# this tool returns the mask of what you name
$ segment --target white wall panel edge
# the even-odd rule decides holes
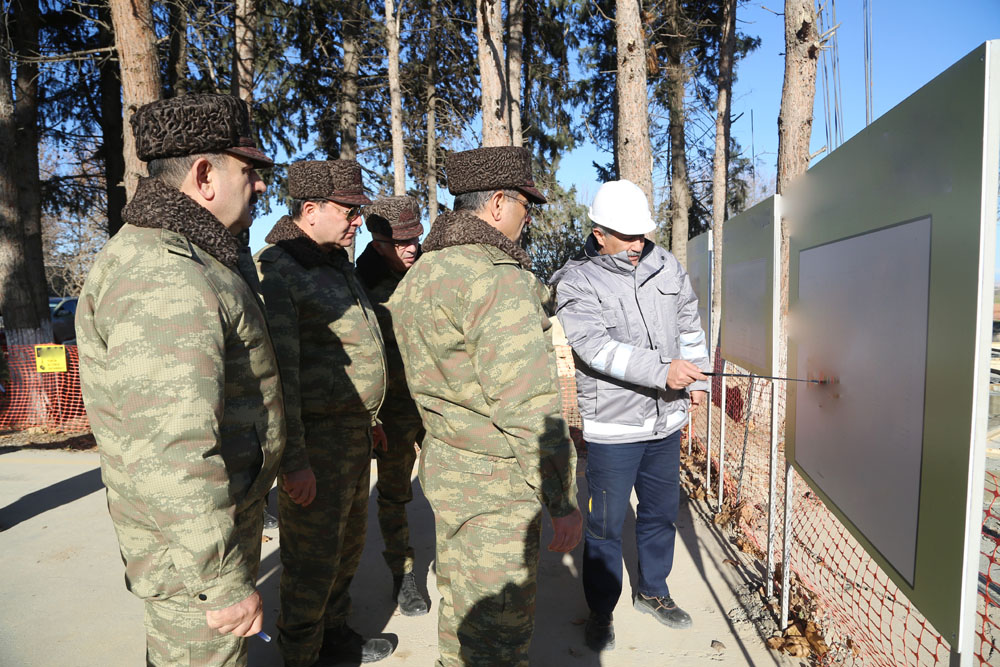
[[[981,203],[979,308],[976,325],[976,352],[978,357],[976,365],[970,453],[967,493],[967,505],[960,623],[958,639],[953,648],[959,653],[961,666],[972,666],[975,652],[974,643],[976,634],[979,566],[982,528],[987,426],[989,414],[990,365],[992,334],[997,214],[998,176],[1000,169],[1000,40],[988,41],[984,51],[985,65],[985,80],[983,144],[983,178]]]

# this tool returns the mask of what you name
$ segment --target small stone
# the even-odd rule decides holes
[[[716,651],[722,653],[726,648],[724,643],[718,640],[713,640],[711,643],[711,647]]]

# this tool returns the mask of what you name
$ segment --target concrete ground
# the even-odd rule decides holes
[[[143,604],[124,589],[122,565],[101,482],[98,453],[0,448],[0,665],[7,667],[34,666],[99,667],[131,666],[144,663]],[[674,598],[693,615],[694,627],[683,631],[669,630],[631,607],[629,582],[636,573],[634,540],[625,544],[626,588],[615,614],[617,649],[597,655],[585,647],[582,636],[587,610],[579,580],[582,544],[565,556],[545,551],[551,530],[543,534],[536,626],[530,662],[548,667],[659,665],[795,665],[803,663],[770,651],[751,624],[729,620],[743,617],[733,592],[748,582],[739,554],[708,525],[709,515],[702,503],[682,499],[675,563],[669,582]],[[382,542],[375,517],[375,501],[371,500],[367,543],[360,570],[353,583],[353,626],[362,633],[381,634],[398,639],[398,649],[383,665],[432,666],[436,656],[436,613],[438,602],[433,565],[433,516],[415,481],[415,499],[410,508],[412,538],[417,560],[417,579],[432,601],[431,614],[415,618],[398,615],[390,598],[391,578],[381,556]],[[259,582],[265,604],[265,631],[276,636],[277,586],[280,570],[277,530],[266,531]],[[250,638],[251,667],[280,667],[281,661],[275,645]],[[585,497],[585,480],[580,476],[581,498]]]

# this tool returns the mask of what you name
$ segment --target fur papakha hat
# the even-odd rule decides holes
[[[424,231],[420,218],[419,206],[415,197],[405,196],[378,197],[373,204],[364,209],[364,213],[367,227],[370,232],[377,233],[395,240],[404,240],[419,237]]]
[[[371,201],[363,192],[361,166],[354,160],[331,160],[329,161],[300,161],[291,163],[288,168],[288,186],[290,196],[295,199],[308,200],[328,200],[343,204],[360,205],[371,205]]]
[[[202,95],[188,95],[155,101],[140,107],[130,118],[138,158],[145,161],[213,152],[226,152],[250,160],[258,165],[271,166],[274,162],[256,147],[251,135],[248,107],[245,102],[231,95],[206,94]]]
[[[479,191],[513,189],[520,191],[533,203],[546,203],[546,198],[535,187],[531,172],[531,155],[527,148],[510,146],[488,147],[450,154],[446,158],[445,168],[448,179],[449,192],[454,195]]]

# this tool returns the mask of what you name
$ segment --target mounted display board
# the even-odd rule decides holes
[[[779,276],[775,270],[775,259],[778,253],[778,232],[780,225],[776,223],[776,197],[771,197],[724,223],[722,261],[722,298],[721,347],[723,358],[760,375],[773,375],[773,365],[776,358],[777,300]]]
[[[789,376],[832,379],[824,386],[799,383],[789,387],[785,446],[799,472],[966,663],[972,656],[983,492],[1000,148],[1000,42],[989,41],[818,163],[782,202],[790,225],[790,307]]]
[[[711,255],[709,251],[709,245],[711,229],[689,240],[687,246],[687,269],[693,290],[698,299],[698,309],[701,325],[706,335],[705,340],[709,342],[710,330],[711,284]]]

